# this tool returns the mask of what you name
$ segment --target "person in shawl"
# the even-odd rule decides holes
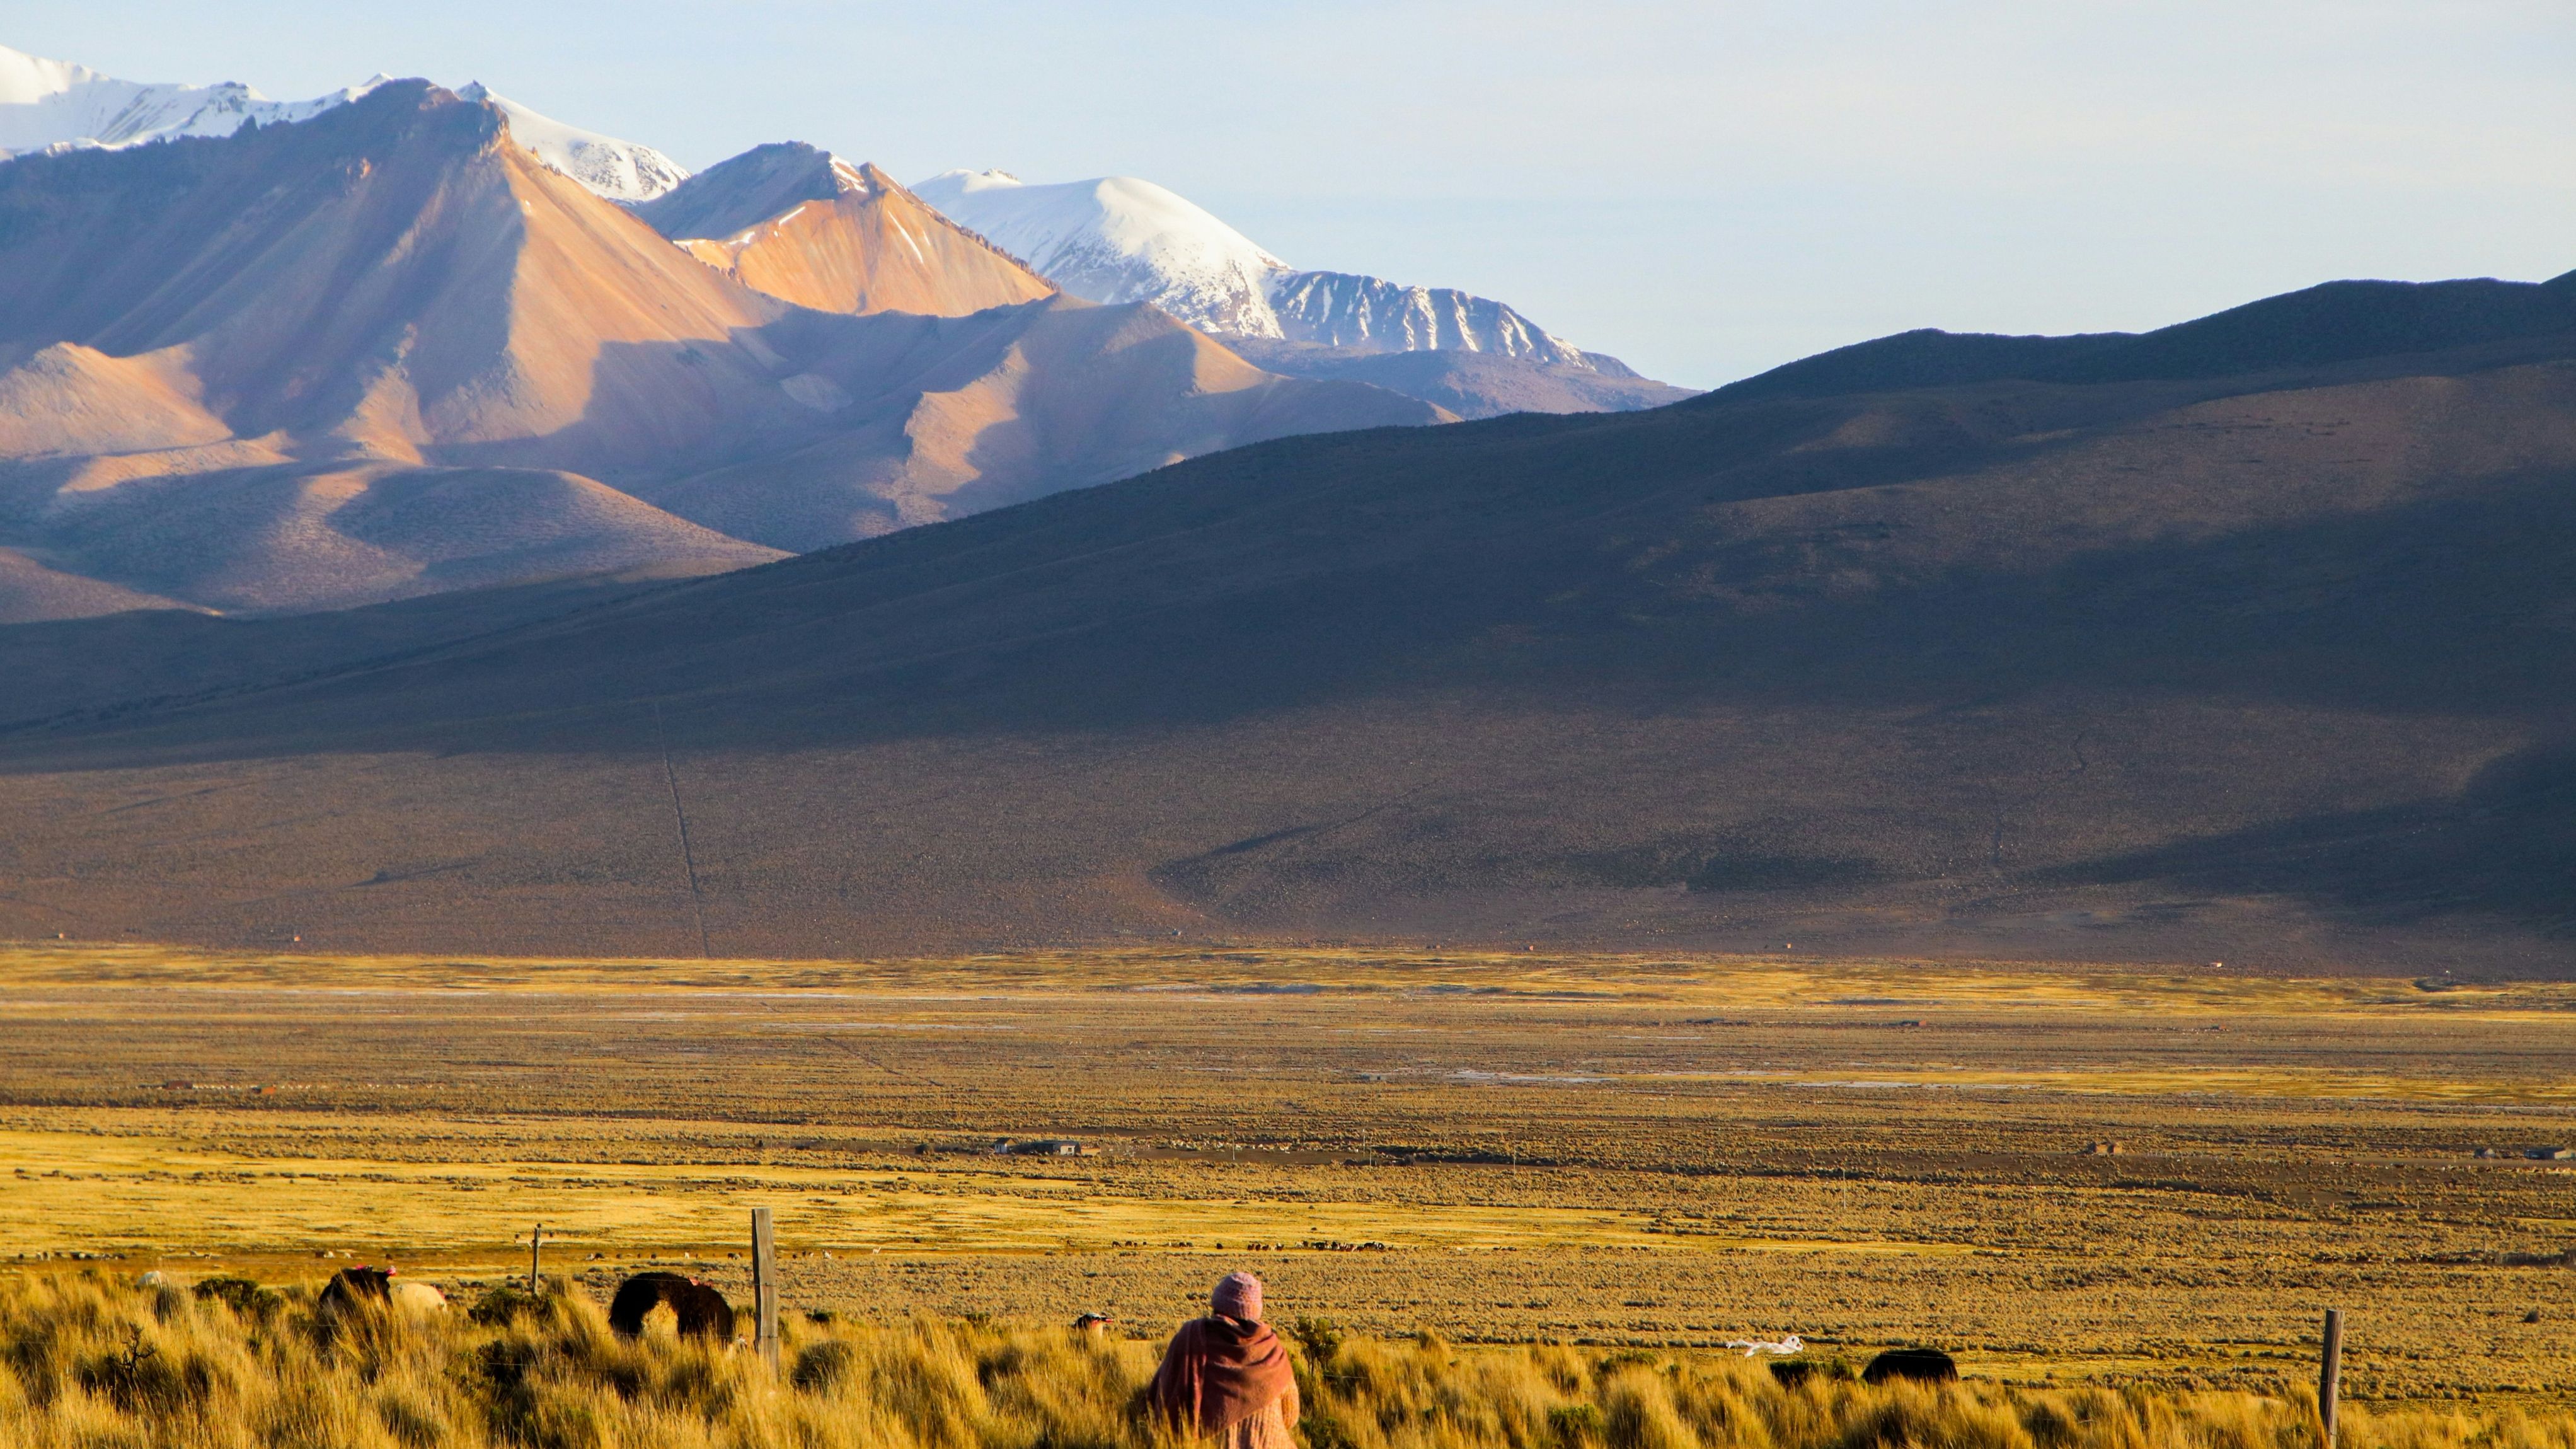
[[[1211,1314],[1183,1325],[1174,1336],[1146,1393],[1153,1411],[1178,1431],[1223,1441],[1227,1449],[1296,1449],[1290,1431],[1299,1419],[1299,1397],[1286,1347],[1263,1319],[1263,1285],[1253,1274],[1237,1271],[1220,1280],[1211,1294]]]

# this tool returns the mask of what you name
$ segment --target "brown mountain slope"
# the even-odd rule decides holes
[[[146,452],[186,448],[225,441],[231,430],[202,406],[196,383],[176,350],[118,358],[73,343],[58,342],[23,357],[0,374],[0,457]]]
[[[1556,414],[1639,410],[1670,405],[1697,395],[1696,391],[1640,377],[1622,367],[1618,373],[1454,349],[1431,349],[1391,352],[1262,339],[1228,339],[1231,348],[1256,365],[1285,375],[1364,382],[1434,403],[1466,419],[1482,419],[1523,411]]]
[[[2151,376],[1714,397],[1655,412],[1292,439],[736,575],[699,581],[278,689],[13,732],[0,759],[10,929],[452,950],[694,951],[701,911],[717,952],[884,951],[1180,931],[2048,956],[2460,970],[2576,970],[2561,923],[2576,916],[2576,628],[2576,332],[2555,321],[2561,290],[2481,283],[2516,325],[2417,328],[2353,347],[2420,292],[2335,294],[2328,313],[2141,340]],[[43,648],[67,651],[98,624],[55,626]],[[677,856],[673,778],[695,856]]]
[[[779,303],[708,275],[640,225],[510,144],[500,112],[418,83],[401,83],[307,123],[132,152],[36,158],[0,173],[0,211],[11,223],[0,246],[0,336],[40,344],[68,340],[121,358],[180,349],[205,405],[241,437],[287,432],[308,449],[322,444],[413,462],[422,447],[538,437],[638,458],[724,419],[747,392],[775,392],[767,365],[731,340],[782,315]]]
[[[873,165],[852,163],[802,143],[767,144],[698,173],[670,193],[634,208],[636,214],[702,261],[756,290],[817,310],[846,313],[895,311],[954,316],[1053,296],[1057,288],[924,204]]]
[[[1274,378],[1231,362],[1172,365],[1166,357],[1206,349],[1136,309],[1110,309],[1095,323],[1057,320],[1077,304],[1056,298],[959,317],[826,315],[787,304],[713,270],[512,144],[498,109],[407,81],[303,123],[123,152],[23,158],[0,170],[0,545],[116,586],[227,609],[314,609],[589,569],[727,569],[980,505],[979,496],[1013,497],[1099,481],[1189,454],[1304,429],[1441,421],[1439,410],[1367,387]],[[833,480],[821,506],[762,483],[769,460]],[[890,193],[870,202],[883,226],[908,226]],[[1008,267],[990,248],[970,244],[961,267]]]
[[[139,610],[169,610],[185,608],[175,601],[55,569],[18,551],[0,548],[0,625],[87,618]]]
[[[132,479],[92,493],[57,496],[39,514],[54,564],[107,574],[161,594],[228,610],[331,609],[462,588],[639,569],[689,575],[742,567],[783,556],[675,517],[587,477],[555,470],[456,467],[428,468],[368,462],[316,462]]]
[[[1059,298],[952,321],[882,317],[881,336],[908,322],[915,335],[888,366],[868,358],[834,359],[858,367],[809,373],[817,404],[852,418],[856,426],[804,447],[673,480],[629,484],[641,498],[739,537],[793,551],[814,549],[1132,475],[1199,454],[1293,434],[1452,420],[1431,406],[1358,384],[1284,379],[1248,365],[1209,338],[1148,306],[1105,307]]]
[[[104,580],[227,608],[329,607],[466,584],[658,563],[696,571],[763,561],[776,552],[709,532],[588,480],[557,472],[425,469],[442,454],[513,442],[585,464],[649,458],[776,396],[766,361],[731,339],[782,314],[780,303],[726,284],[511,144],[496,112],[414,83],[306,124],[128,153],[41,158],[0,171],[0,336],[33,353],[0,377],[0,529],[55,562]],[[424,516],[423,499],[455,503],[454,519]]]
[[[95,615],[53,617],[0,631],[0,667],[13,687],[0,693],[0,728],[57,718],[241,693],[545,619],[557,618],[669,582],[669,573],[650,568],[623,575],[592,574],[537,584],[456,590],[352,609],[243,617],[173,606],[96,611]]]

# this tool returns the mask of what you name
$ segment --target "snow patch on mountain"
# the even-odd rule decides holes
[[[1545,331],[1507,304],[1454,289],[1399,284],[1370,276],[1345,273],[1303,271],[1274,274],[1269,280],[1269,300],[1285,337],[1292,340],[1369,352],[1452,350],[1485,353],[1625,377],[1636,375],[1617,359],[1587,353]]]
[[[362,83],[304,101],[278,102],[237,81],[206,86],[140,83],[116,79],[74,63],[45,59],[0,46],[0,160],[22,153],[63,149],[120,148],[175,138],[229,136],[245,125],[300,122],[366,95],[392,78],[379,74]],[[613,201],[640,202],[664,194],[690,174],[660,151],[557,122],[476,82],[458,92],[464,99],[490,102],[506,113],[513,137],[553,168]]]
[[[913,192],[958,223],[978,232],[1075,296],[1106,303],[1150,302],[1199,329],[1222,336],[1310,343],[1365,351],[1466,350],[1633,377],[1617,360],[1586,354],[1502,303],[1452,289],[1409,286],[1366,275],[1298,270],[1207,211],[1162,187],[1130,176],[1033,186],[1004,171],[951,170],[914,186]]]
[[[544,163],[605,198],[628,203],[644,202],[667,193],[689,177],[690,171],[654,148],[588,131],[551,119],[522,104],[492,92],[478,81],[461,88],[457,94],[468,101],[487,101],[505,112],[513,139],[536,154]]]
[[[265,124],[301,121],[362,96],[390,78],[380,74],[359,85],[305,101],[275,102],[251,87],[233,81],[207,86],[126,82],[73,63],[42,58],[0,46],[0,158],[51,149],[119,148],[183,136],[228,136],[250,121]]]

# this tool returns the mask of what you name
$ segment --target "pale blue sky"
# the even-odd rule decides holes
[[[453,0],[389,7],[309,0],[21,0],[0,17],[0,42],[139,80],[238,80],[295,99],[385,71],[486,84],[558,119],[653,144],[698,167],[766,139],[806,139],[912,179],[951,166],[1001,166],[1036,181],[1134,173],[1191,196],[1298,266],[1362,271],[1500,296],[1569,339],[1671,380],[1707,387],[1823,348],[1914,326],[2024,332],[2146,328],[2331,277],[2549,276],[2576,267],[2576,5],[2564,0],[2175,0],[2171,3],[1627,3],[967,3]]]

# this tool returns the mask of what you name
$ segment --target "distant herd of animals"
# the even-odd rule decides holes
[[[734,1338],[737,1311],[717,1288],[679,1273],[655,1270],[626,1277],[613,1295],[608,1314],[611,1329],[624,1338],[642,1335],[647,1317],[658,1307],[671,1308],[678,1336],[728,1342]],[[396,1282],[396,1270],[362,1265],[337,1271],[320,1295],[318,1309],[329,1318],[369,1305],[422,1313],[445,1311],[448,1302],[440,1289],[422,1282]],[[1903,1348],[1879,1352],[1862,1371],[1863,1381],[1875,1385],[1896,1381],[1938,1384],[1960,1378],[1953,1356],[1935,1349]],[[1811,1360],[1772,1363],[1773,1376],[1785,1387],[1794,1388],[1807,1381],[1820,1366]],[[1115,1321],[1104,1314],[1084,1313],[1072,1325],[1079,1331],[1102,1332]]]

